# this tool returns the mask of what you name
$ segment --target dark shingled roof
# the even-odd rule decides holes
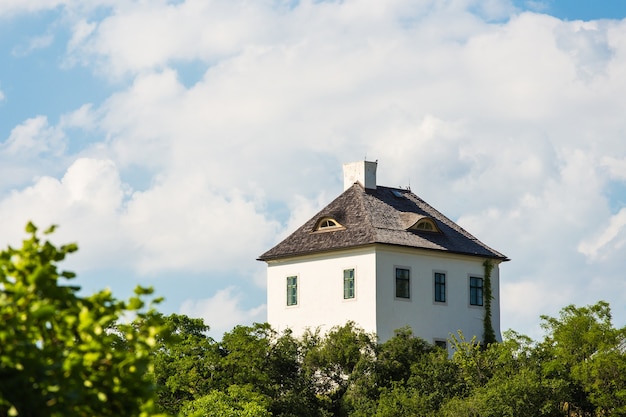
[[[264,261],[325,251],[350,248],[373,244],[384,244],[469,255],[508,261],[507,257],[484,244],[410,191],[406,190],[379,186],[375,189],[364,189],[359,183],[355,183],[327,206],[288,237],[271,249],[260,256],[258,260]],[[413,230],[408,229],[423,216],[433,219],[442,233]],[[315,232],[319,219],[331,217],[345,228]]]

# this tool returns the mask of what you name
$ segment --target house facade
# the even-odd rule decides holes
[[[377,162],[362,161],[344,165],[344,192],[283,241],[258,258],[267,263],[267,296],[268,322],[277,330],[292,329],[297,336],[308,328],[325,331],[351,320],[366,331],[375,333],[382,342],[392,337],[396,329],[410,325],[414,334],[431,343],[444,345],[449,335],[461,330],[467,337],[483,337],[485,312],[488,302],[491,307],[491,324],[498,340],[500,336],[499,264],[508,258],[484,244],[410,191],[405,189],[377,186],[376,181]],[[486,299],[485,283],[490,281],[491,299]],[[491,265],[490,280],[486,276],[486,264]]]

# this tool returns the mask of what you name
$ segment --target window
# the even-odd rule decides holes
[[[315,231],[327,231],[340,230],[345,228],[334,219],[330,217],[324,217],[320,220],[319,220],[317,224],[316,223]]]
[[[345,269],[343,272],[343,299],[351,299],[355,298],[355,269]]]
[[[470,277],[470,305],[483,306],[483,279],[479,277]]]
[[[415,228],[416,230],[429,231],[436,231],[436,227],[432,221],[426,219],[422,219],[416,224]]]
[[[405,225],[409,225],[407,230],[412,230],[420,232],[424,232],[441,233],[441,231],[437,225],[436,221],[432,218],[425,216],[419,215],[415,213],[403,213],[401,217]]]
[[[291,277],[287,277],[287,306],[297,305],[298,292],[297,289],[297,281],[298,277],[296,276],[289,276]]]
[[[325,228],[338,227],[338,225],[334,220],[330,219],[325,219],[320,222],[319,228]]]
[[[446,277],[445,273],[435,272],[434,275],[434,292],[435,290],[434,298],[436,302],[446,302]]]
[[[396,273],[395,279],[396,293],[395,291],[396,298],[406,298],[406,299],[410,298],[410,270],[403,268],[395,268],[395,275]]]
[[[447,349],[447,344],[446,340],[435,340],[434,343],[435,346],[439,348],[446,349]]]

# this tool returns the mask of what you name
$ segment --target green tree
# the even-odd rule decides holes
[[[378,378],[377,385],[382,386],[390,386],[393,381],[407,382],[411,375],[411,365],[420,362],[425,355],[435,350],[435,347],[420,338],[415,337],[410,327],[405,327],[395,331],[393,337],[377,347],[376,363],[376,367]]]
[[[248,385],[252,386],[255,391],[270,398],[269,410],[275,416],[316,416],[318,409],[318,403],[311,379],[304,373],[301,365],[303,353],[302,346],[292,335],[289,331],[279,334],[266,323],[262,324],[257,323],[252,326],[237,326],[230,332],[224,334],[221,344],[223,357],[220,363],[221,377],[226,386],[235,385],[241,386]]]
[[[233,385],[224,391],[212,390],[206,395],[195,400],[186,403],[180,412],[180,417],[203,417],[207,416],[216,417],[271,417],[272,413],[268,411],[270,399],[255,391],[249,386],[243,386]]]
[[[410,387],[400,382],[393,382],[390,387],[382,388],[376,409],[376,412],[372,415],[375,417],[422,417],[434,415],[429,408],[427,400],[423,394]]]
[[[455,343],[454,361],[459,367],[465,386],[463,391],[443,403],[438,415],[454,417],[478,417],[505,416],[514,417],[523,415],[542,416],[563,416],[562,404],[559,400],[562,386],[558,380],[542,378],[540,357],[534,343],[528,337],[512,332],[507,332],[503,343],[489,345],[485,348],[474,340],[467,342],[462,338]]]
[[[567,389],[562,402],[572,409],[588,415],[623,415],[626,411],[626,380],[624,372],[626,368],[626,360],[624,349],[626,338],[626,328],[616,329],[612,324],[612,318],[609,304],[603,301],[584,307],[567,306],[561,310],[559,318],[542,316],[542,326],[548,333],[541,346],[544,351],[543,369],[546,377],[561,379],[567,383]]]
[[[190,318],[184,315],[173,314],[162,318],[168,331],[166,338],[160,338],[154,352],[154,378],[157,385],[157,403],[160,408],[172,415],[177,415],[185,402],[191,401],[207,395],[211,390],[226,388],[221,380],[220,362],[222,358],[222,352],[217,342],[207,335],[209,328],[201,318]]]
[[[36,227],[30,222],[25,229],[30,236],[18,250],[10,247],[0,253],[0,416],[148,416],[154,413],[154,387],[149,376],[152,371],[151,352],[162,329],[159,316],[151,309],[146,310],[144,299],[153,290],[137,287],[136,295],[127,302],[115,300],[108,289],[86,297],[78,296],[79,287],[62,285],[62,281],[74,278],[75,274],[65,271],[59,272],[56,264],[78,248],[75,244],[64,245],[58,248],[48,241],[42,242],[38,236]],[[144,322],[145,326],[119,325],[119,318],[134,315]],[[51,227],[43,233],[48,235],[55,230]]]
[[[360,416],[369,416],[377,414],[411,413],[407,410],[414,410],[419,404],[419,409],[423,411],[425,401],[420,394],[420,398],[415,397],[420,390],[415,390],[407,383],[412,377],[413,366],[424,364],[430,359],[430,354],[443,354],[447,363],[447,352],[429,344],[422,339],[415,336],[409,326],[395,331],[393,337],[385,342],[374,347],[375,355],[369,360],[370,356],[364,356],[361,361],[360,372],[352,376],[352,384],[344,396],[344,400],[353,415]],[[424,385],[431,386],[433,382],[429,376],[428,381]],[[405,394],[411,396],[404,401],[402,399]]]
[[[364,379],[368,382],[372,375],[376,349],[375,336],[366,333],[352,322],[348,322],[344,325],[333,327],[323,338],[316,333],[305,334],[303,343],[307,348],[303,364],[306,374],[314,381],[316,393],[322,402],[322,412],[335,416],[342,416],[347,415],[353,410],[353,401],[363,395],[362,388],[364,384],[358,382]],[[344,395],[350,391],[348,398]]]
[[[463,397],[467,395],[467,388],[464,382],[461,370],[457,364],[448,358],[448,353],[446,349],[437,348],[430,352],[411,364],[411,375],[406,385],[420,394],[424,401],[423,409],[435,415],[444,403],[454,397]]]

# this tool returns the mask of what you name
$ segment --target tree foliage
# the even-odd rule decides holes
[[[225,391],[211,390],[208,394],[197,399],[186,403],[181,409],[180,417],[203,417],[207,416],[216,417],[271,417],[272,413],[268,411],[269,398],[262,395],[256,392],[249,386],[230,385]]]
[[[85,297],[78,295],[79,287],[62,284],[75,277],[74,273],[57,270],[57,263],[78,249],[75,243],[58,247],[47,241],[41,241],[35,226],[29,223],[26,230],[30,237],[24,241],[21,248],[8,248],[0,253],[0,415],[23,416],[149,416],[155,411],[153,399],[154,386],[148,377],[152,369],[151,355],[161,328],[159,319],[152,309],[146,311],[144,298],[153,292],[149,289],[138,287],[129,301],[117,301],[107,289]],[[136,315],[146,324],[141,327],[119,324],[120,317]],[[51,227],[43,233],[48,235],[55,230]]]
[[[468,340],[461,332],[449,338],[450,352],[416,337],[409,328],[398,329],[393,338],[381,343],[350,321],[323,334],[314,329],[297,338],[289,331],[278,333],[266,323],[235,327],[218,342],[207,335],[209,327],[200,319],[179,315],[162,316],[145,303],[153,291],[140,287],[129,301],[117,301],[107,289],[88,296],[79,296],[78,287],[63,284],[75,274],[57,269],[57,264],[76,249],[76,245],[55,246],[40,239],[33,224],[26,229],[30,236],[19,249],[9,248],[0,254],[0,416],[145,416],[157,414],[186,417],[210,416],[233,417],[351,417],[452,416],[456,417],[535,416],[602,417],[626,415],[626,328],[614,328],[609,305],[604,302],[582,307],[566,306],[557,317],[541,317],[546,336],[538,342],[513,331],[506,332],[501,343],[478,343],[475,337]],[[130,323],[121,322],[130,315],[136,319]]]
[[[224,388],[219,382],[220,373],[216,366],[219,362],[222,355],[219,347],[213,339],[207,336],[208,327],[202,319],[192,318],[182,315],[173,314],[162,318],[168,337],[159,339],[154,352],[154,380],[157,386],[158,404],[163,411],[173,415],[177,414],[185,402],[194,400],[207,393],[215,387]]]
[[[564,308],[558,318],[544,317],[545,338],[537,342],[513,331],[506,332],[503,342],[485,345],[474,338],[467,340],[462,333],[449,337],[453,355],[414,336],[410,328],[399,329],[392,338],[383,343],[376,343],[375,338],[350,322],[332,329],[324,336],[318,331],[310,331],[296,339],[288,332],[279,335],[266,324],[236,327],[218,342],[201,335],[192,338],[203,353],[188,361],[178,348],[159,349],[159,355],[173,355],[166,371],[156,369],[155,374],[176,375],[186,373],[195,377],[186,385],[195,389],[179,401],[179,408],[169,410],[174,414],[200,410],[218,415],[245,415],[245,404],[276,416],[356,416],[465,416],[469,417],[506,416],[623,416],[626,397],[626,357],[624,351],[626,333],[611,326],[609,306],[602,302],[593,306]],[[235,392],[253,392],[255,397],[246,397]],[[222,408],[208,408],[208,402]]]

